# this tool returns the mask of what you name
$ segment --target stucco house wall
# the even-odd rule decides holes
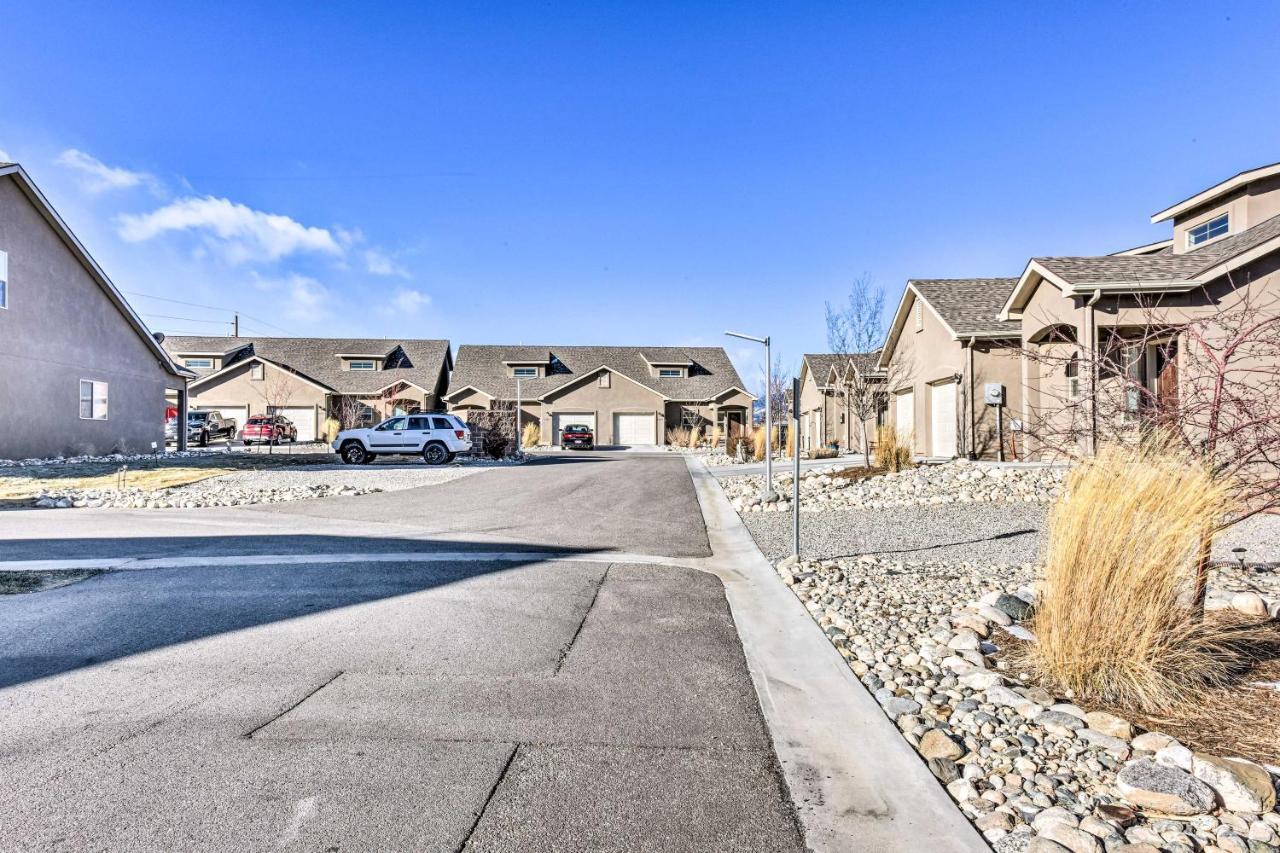
[[[618,444],[614,433],[613,415],[619,413],[655,414],[656,420],[657,442],[663,442],[666,429],[666,402],[660,394],[616,373],[610,372],[609,387],[600,387],[599,377],[604,371],[598,371],[563,389],[558,389],[547,396],[543,401],[540,426],[544,443],[554,443],[553,432],[554,415],[558,413],[594,413],[596,425],[596,443],[605,446]]]
[[[165,389],[183,387],[186,381],[175,375],[121,310],[11,176],[0,176],[0,250],[8,254],[8,308],[0,308],[0,458],[22,458],[115,452],[151,452],[153,443],[164,449]],[[79,392],[81,379],[105,382],[108,388],[108,414],[106,420],[80,419]]]

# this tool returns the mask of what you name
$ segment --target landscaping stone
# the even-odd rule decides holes
[[[1039,836],[1054,842],[1075,853],[1100,853],[1103,848],[1098,838],[1082,830],[1060,822],[1054,822],[1039,831]]]
[[[1182,769],[1158,763],[1151,759],[1139,759],[1128,764],[1121,770],[1117,778],[1117,791],[1124,799],[1137,806],[1173,815],[1194,815],[1208,813],[1215,805],[1214,792],[1209,786]]]
[[[1107,735],[1127,741],[1132,739],[1134,733],[1132,723],[1120,717],[1106,712],[1094,711],[1085,714],[1085,720],[1089,728]]]
[[[1241,592],[1233,595],[1230,601],[1231,607],[1242,614],[1264,618],[1269,617],[1269,609],[1267,601],[1261,596],[1253,592]]]
[[[961,758],[965,753],[965,749],[940,729],[929,729],[920,739],[918,750],[926,759],[941,758],[955,760]]]
[[[1239,758],[1223,758],[1195,753],[1192,763],[1192,774],[1213,789],[1223,807],[1232,811],[1261,814],[1272,811],[1276,805],[1276,790],[1269,773],[1259,765]]]
[[[1034,610],[1033,606],[1025,600],[1017,596],[1004,593],[1000,593],[994,602],[994,606],[1009,616],[1012,620],[1020,622],[1030,618]]]

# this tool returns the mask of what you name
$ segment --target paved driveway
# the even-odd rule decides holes
[[[545,552],[624,551],[673,557],[706,555],[707,541],[685,465],[669,456],[584,454],[492,471],[422,490],[248,510],[157,513],[90,511],[0,513],[0,558],[203,555],[184,567],[110,572],[66,588],[0,600],[0,849],[259,850],[803,850],[720,579],[691,569],[609,556],[550,560]],[[310,554],[286,565],[235,559],[248,554]],[[441,552],[475,554],[432,560]],[[388,552],[425,557],[399,561]]]

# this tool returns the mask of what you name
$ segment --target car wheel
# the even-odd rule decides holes
[[[364,447],[357,442],[348,442],[341,450],[340,455],[344,463],[355,465],[366,464],[371,461],[371,455],[366,451]]]
[[[427,445],[423,452],[424,461],[429,465],[438,465],[443,464],[448,461],[449,453],[446,447],[442,444],[438,442],[434,442]]]

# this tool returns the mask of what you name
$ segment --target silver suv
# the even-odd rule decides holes
[[[471,450],[471,435],[467,425],[455,416],[444,414],[412,414],[392,417],[373,427],[340,431],[331,445],[346,464],[367,464],[379,455],[422,455],[427,464],[438,465],[452,461],[458,453]]]

